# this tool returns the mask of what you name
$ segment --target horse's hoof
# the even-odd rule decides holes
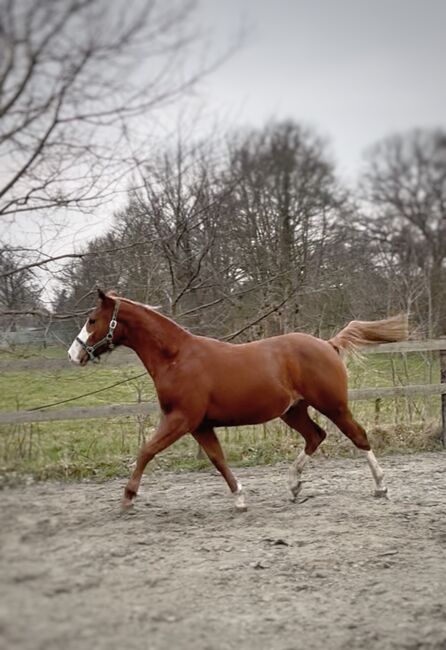
[[[240,489],[235,495],[234,504],[235,507],[238,512],[244,512],[247,510],[247,506],[245,500],[244,494],[243,494]]]
[[[289,487],[290,500],[293,502],[296,502],[298,496],[302,488],[302,483],[300,480],[297,484],[290,486]]]
[[[125,497],[122,499],[121,506],[121,510],[126,511],[130,510],[134,507],[134,503],[133,499],[127,498],[129,497]]]
[[[388,499],[388,491],[387,487],[382,487],[384,488],[377,488],[374,493],[374,496],[377,498],[384,498]]]
[[[292,502],[296,502],[298,493],[299,493],[300,489],[298,488],[289,487],[288,494],[289,500]]]

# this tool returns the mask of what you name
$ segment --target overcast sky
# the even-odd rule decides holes
[[[311,124],[331,139],[333,153],[343,175],[353,179],[359,170],[361,155],[365,147],[389,133],[415,127],[446,126],[446,0],[202,0],[197,12],[204,28],[210,30],[213,47],[221,51],[233,39],[241,25],[246,33],[244,44],[237,53],[208,79],[202,88],[209,112],[217,111],[222,121],[230,125],[261,125],[272,117],[291,118]]]

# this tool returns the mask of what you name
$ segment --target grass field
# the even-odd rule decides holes
[[[127,476],[141,441],[151,435],[157,420],[156,416],[147,419],[131,417],[7,426],[0,427],[0,472],[4,478],[13,479],[19,475],[32,475],[36,478],[103,478],[119,475]],[[86,396],[65,405],[95,405],[155,400],[154,389],[149,376],[130,379],[143,371],[135,357],[135,365],[116,368],[105,364],[78,369],[68,366],[60,370],[35,370],[5,371],[0,378],[0,411],[29,409],[80,395]],[[363,401],[351,404],[355,415],[368,430],[373,446],[379,452],[439,449],[440,398],[430,398]],[[232,465],[250,465],[274,462],[295,457],[297,448],[302,445],[301,438],[291,431],[279,420],[265,426],[219,429],[219,435]],[[438,355],[412,353],[407,355],[371,355],[349,362],[350,387],[387,386],[415,383],[430,383],[439,381]],[[174,469],[197,469],[207,465],[207,461],[196,459],[196,444],[188,435],[153,461],[153,466]],[[350,442],[320,416],[314,415],[330,434],[318,453],[326,455],[351,455],[356,452]],[[65,358],[65,349],[53,347],[40,351],[33,348],[0,354],[0,360],[19,358],[44,359]],[[109,386],[113,387],[101,392],[91,393]]]

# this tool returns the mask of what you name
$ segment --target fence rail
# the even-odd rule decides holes
[[[67,358],[45,358],[32,357],[23,359],[10,359],[0,360],[0,373],[27,371],[50,370],[79,371],[79,367],[69,362]],[[116,368],[130,366],[140,365],[142,370],[144,368],[138,357],[133,353],[122,350],[119,350],[105,359],[104,366]]]
[[[380,353],[439,352],[441,373],[440,378],[441,383],[436,384],[406,385],[387,387],[353,389],[349,390],[349,399],[353,401],[386,398],[440,395],[442,403],[442,441],[446,447],[446,338],[426,341],[410,341],[373,346],[363,349],[363,353]],[[120,404],[86,407],[72,407],[61,409],[27,410],[4,412],[0,412],[0,424],[14,424],[34,422],[75,420],[129,416],[136,416],[143,417],[158,411],[158,404],[143,402],[131,404]],[[19,362],[0,362],[0,371],[8,370],[29,369],[29,361]],[[115,358],[113,366],[128,366],[133,360],[127,356]],[[46,360],[58,363],[51,367],[69,367],[64,360]],[[32,360],[33,364],[37,366],[39,360]],[[132,363],[139,363],[135,357]]]
[[[159,410],[158,404],[151,402],[139,402],[141,403],[105,405],[88,407],[71,407],[57,410],[21,411],[0,412],[0,424],[14,424],[34,422],[43,422],[108,418],[130,416],[146,416]],[[349,401],[368,400],[382,398],[409,397],[417,395],[428,396],[446,394],[446,384],[429,384],[374,388],[353,389],[349,391]]]

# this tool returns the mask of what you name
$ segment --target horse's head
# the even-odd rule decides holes
[[[120,304],[119,298],[112,294],[107,294],[98,288],[98,300],[96,306],[89,315],[86,322],[76,338],[75,338],[68,351],[69,360],[76,364],[83,366],[87,364],[89,360],[93,361],[106,352],[117,346],[122,338],[122,326],[118,322],[118,315]]]

